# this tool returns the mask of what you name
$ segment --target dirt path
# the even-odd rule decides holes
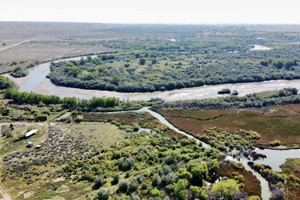
[[[12,199],[5,191],[0,184],[0,192],[3,196],[3,198],[1,199],[8,200],[12,200]]]
[[[18,42],[20,43],[13,44],[9,46],[7,46],[4,48],[0,49],[0,53],[2,51],[4,51],[13,47],[24,44],[31,41],[41,38],[43,36],[38,36],[40,37],[32,38],[24,41]]]

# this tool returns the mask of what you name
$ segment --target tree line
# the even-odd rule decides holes
[[[19,104],[28,104],[37,105],[41,104],[41,103],[46,105],[57,104],[62,104],[64,108],[69,109],[79,109],[83,111],[89,111],[98,108],[98,107],[103,108],[110,108],[121,105],[120,104],[120,102],[118,98],[112,97],[100,97],[102,98],[94,97],[89,100],[84,99],[80,99],[73,97],[65,97],[61,99],[60,97],[52,95],[43,95],[30,92],[31,93],[25,92],[20,92],[13,89],[10,89],[5,91],[5,93],[4,97],[7,99],[12,99],[14,103]]]

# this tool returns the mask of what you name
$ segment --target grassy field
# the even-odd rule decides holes
[[[260,139],[256,141],[256,145],[267,147],[271,141],[277,140],[281,141],[282,147],[293,148],[300,147],[300,139],[299,135],[300,131],[300,107],[299,103],[294,105],[286,105],[273,108],[266,110],[191,110],[193,111],[185,110],[158,110],[163,116],[167,117],[169,121],[177,127],[195,136],[200,136],[204,134],[204,130],[212,127],[216,127],[234,132],[238,132],[240,129],[247,130],[252,130],[256,131],[261,135]]]
[[[285,193],[286,199],[295,200],[299,199],[300,195],[300,189],[299,191],[300,185],[300,159],[287,159],[287,160],[284,165],[281,166],[282,169],[284,174],[286,174],[288,177],[287,182],[285,186]]]

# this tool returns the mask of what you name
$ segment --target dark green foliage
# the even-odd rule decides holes
[[[108,190],[103,189],[105,188],[100,188],[99,192],[97,194],[97,198],[96,196],[95,200],[108,200],[110,191]]]
[[[36,116],[35,119],[35,120],[39,122],[46,121],[48,118],[49,117],[45,114],[40,114]]]
[[[94,190],[98,189],[103,186],[106,182],[106,180],[101,176],[97,177],[94,181],[94,185],[93,188]]]
[[[237,90],[233,90],[235,91],[232,91],[231,95],[237,96],[238,95],[238,91]]]
[[[130,193],[134,192],[138,189],[139,185],[139,182],[135,179],[134,179],[130,181],[129,186],[129,191]]]
[[[12,82],[7,78],[2,76],[0,76],[0,88],[1,90],[6,89],[12,88],[13,86]]]
[[[162,181],[160,176],[157,174],[155,174],[152,180],[152,186],[155,187],[159,187]]]
[[[10,89],[5,91],[5,98],[9,99],[13,99],[14,103],[20,104],[24,103],[29,104],[38,105],[40,102],[46,105],[55,104],[62,104],[64,108],[71,109],[80,108],[78,109],[85,110],[92,110],[99,107],[105,108],[109,108],[114,107],[119,105],[120,103],[118,99],[113,97],[103,98],[97,98],[95,97],[89,100],[82,99],[78,99],[74,97],[65,97],[62,99],[56,96],[52,95],[43,95],[32,93],[23,92],[19,92],[15,90]]]
[[[23,77],[24,77],[28,74],[28,70],[20,67],[15,67],[17,68],[14,68],[13,72],[10,73],[10,75],[16,78]]]
[[[224,89],[223,89],[219,91],[218,90],[218,94],[230,94],[231,92],[231,90],[227,88],[226,88]]]
[[[119,180],[119,175],[120,174],[117,173],[113,174],[112,178],[114,179],[111,181],[112,186],[113,185],[114,185],[118,184]]]
[[[116,164],[119,168],[119,169],[123,171],[127,171],[131,169],[133,167],[134,163],[134,159],[130,157],[128,158],[121,158]]]
[[[143,65],[145,64],[146,60],[143,58],[142,57],[139,61],[140,64]]]
[[[129,187],[129,183],[126,181],[121,182],[118,186],[118,187],[117,191],[122,193],[126,193],[128,191]]]

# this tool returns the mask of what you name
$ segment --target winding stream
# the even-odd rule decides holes
[[[245,169],[252,172],[257,178],[260,181],[261,189],[262,200],[266,200],[270,199],[271,195],[271,192],[267,181],[258,173],[251,168],[247,163],[249,160],[245,158],[243,158],[239,161],[229,156],[228,156],[224,159],[227,160],[235,162],[240,162],[244,165]],[[207,144],[203,142],[191,135],[185,132],[180,130],[173,125],[169,122],[163,116],[158,113],[151,110],[147,107],[145,107],[141,109],[136,111],[128,111],[131,112],[147,112],[153,116],[154,117],[158,119],[161,123],[165,125],[169,128],[175,131],[180,134],[187,136],[189,138],[194,139],[198,142],[196,143],[201,143],[204,148],[210,148],[210,145]],[[300,153],[299,156],[300,158]]]

